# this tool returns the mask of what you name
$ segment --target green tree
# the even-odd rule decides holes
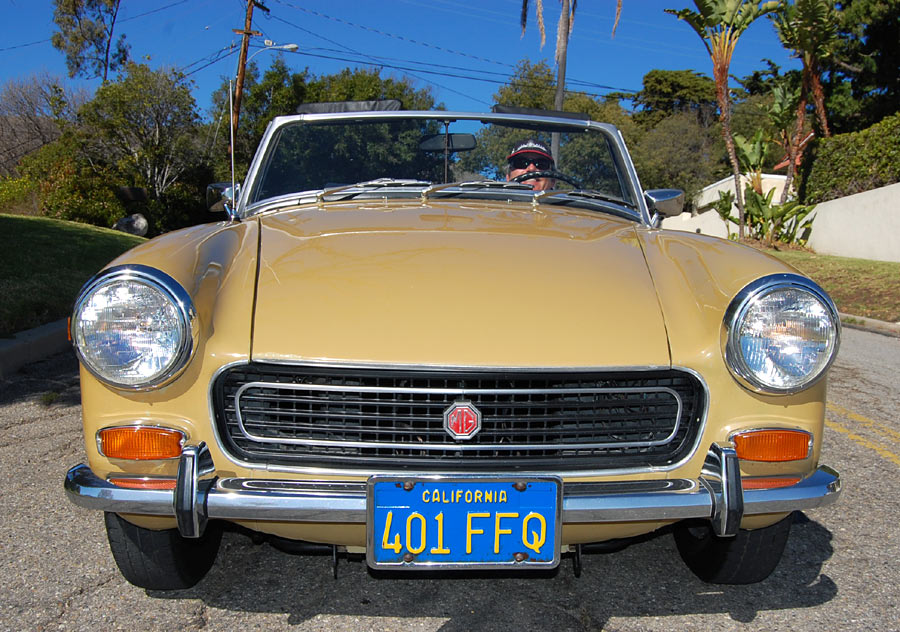
[[[235,163],[238,171],[238,179],[242,179],[251,158],[264,133],[269,121],[276,116],[296,113],[297,106],[306,100],[308,71],[293,72],[287,67],[282,55],[277,55],[260,79],[258,69],[253,61],[248,67],[246,73],[240,126],[234,144]],[[228,123],[229,111],[229,85],[226,80],[213,94],[212,126],[207,132],[207,152],[218,180],[230,180],[229,135]]]
[[[864,129],[900,110],[900,16],[900,3],[896,0],[840,0],[838,12],[838,40],[835,44],[835,53],[827,60],[830,73],[830,87],[829,110],[838,132],[850,132]]]
[[[248,69],[241,123],[235,143],[235,168],[237,181],[243,179],[267,125],[275,116],[295,114],[299,105],[305,103],[399,99],[403,108],[426,110],[443,107],[435,103],[429,89],[416,89],[410,80],[403,78],[382,78],[378,69],[346,69],[334,74],[315,76],[307,71],[291,72],[281,58],[276,58],[259,80],[258,71],[252,66]],[[228,87],[226,82],[213,94],[214,112],[212,130],[207,132],[207,137],[214,138],[213,163],[217,180],[230,179],[230,164],[227,153],[228,139],[227,127],[221,118],[227,117]]]
[[[780,199],[780,204],[784,204],[790,194],[794,179],[802,134],[797,134],[797,116],[801,90],[791,77],[784,76],[772,85],[771,100],[765,107],[765,111],[770,124],[774,131],[772,139],[787,158],[786,177],[785,184]]]
[[[146,187],[154,198],[160,198],[198,158],[199,148],[197,142],[197,116],[189,85],[181,74],[175,71],[159,70],[155,71],[143,64],[129,64],[124,75],[100,87],[93,99],[81,109],[83,151],[93,164],[113,165],[136,186]]]
[[[722,139],[717,128],[703,123],[694,112],[688,110],[675,113],[659,120],[651,129],[645,131],[636,142],[629,142],[642,187],[646,189],[661,188],[677,188],[685,191],[687,200],[694,200],[702,188],[727,174],[727,166],[718,158],[725,154]]]
[[[662,70],[654,69],[643,76],[643,88],[633,98],[633,104],[641,109],[635,113],[635,119],[645,128],[652,128],[663,119],[677,113],[691,111],[701,120],[706,120],[709,114],[715,111],[716,101],[715,82],[710,78],[691,70]]]
[[[742,33],[758,18],[777,9],[781,2],[777,0],[759,3],[755,0],[694,0],[697,11],[688,9],[676,10],[666,8],[666,12],[676,16],[690,25],[700,37],[710,56],[713,66],[713,75],[716,85],[716,98],[719,108],[723,137],[732,167],[739,213],[739,234],[742,239],[744,235],[744,204],[740,189],[740,170],[731,127],[731,99],[728,83],[730,63],[736,45]]]
[[[121,0],[54,0],[54,22],[59,30],[53,33],[51,37],[52,45],[66,56],[67,69],[70,77],[82,76],[86,78],[100,77],[106,82],[110,70],[114,71],[125,66],[128,60],[129,48],[125,41],[125,36],[121,35],[114,41],[114,29]]]
[[[793,4],[783,4],[778,11],[769,16],[784,46],[794,51],[794,56],[802,61],[802,78],[800,100],[798,104],[798,126],[801,130],[804,116],[801,109],[805,112],[807,100],[812,96],[820,130],[824,137],[831,136],[825,105],[825,96],[822,80],[822,63],[831,55],[837,39],[837,15],[830,0],[795,0]]]

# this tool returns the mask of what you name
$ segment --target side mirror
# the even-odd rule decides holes
[[[665,217],[671,217],[676,216],[682,213],[684,208],[684,199],[685,195],[683,191],[676,189],[655,189],[646,191],[644,193],[651,211],[659,214]]]
[[[230,216],[234,209],[235,201],[240,193],[240,183],[236,184],[233,191],[230,182],[221,182],[208,185],[206,193],[206,201],[209,212],[227,212]]]

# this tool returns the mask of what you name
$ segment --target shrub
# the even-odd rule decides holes
[[[12,214],[31,214],[35,204],[34,200],[37,190],[37,183],[32,179],[26,176],[9,176],[0,178],[0,212]]]
[[[817,140],[809,150],[801,176],[800,195],[806,204],[817,203],[850,195],[900,182],[900,112],[864,130]]]
[[[92,224],[109,228],[126,213],[109,183],[114,180],[107,174],[99,173],[80,160],[71,140],[66,137],[45,146],[23,159],[19,168],[24,177],[37,184],[38,201],[41,214],[48,217]]]

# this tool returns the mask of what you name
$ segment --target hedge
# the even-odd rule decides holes
[[[810,148],[802,175],[800,195],[805,204],[819,203],[900,182],[900,112],[864,130],[816,140]]]

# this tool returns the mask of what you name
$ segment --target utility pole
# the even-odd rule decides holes
[[[243,36],[239,58],[238,67],[232,111],[231,123],[232,133],[232,138],[236,137],[245,73],[250,36],[261,36],[260,32],[251,30],[253,9],[257,6],[268,14],[269,10],[257,0],[247,0],[247,6],[244,29],[233,29],[234,32]],[[234,149],[232,145],[231,151],[233,155]]]

